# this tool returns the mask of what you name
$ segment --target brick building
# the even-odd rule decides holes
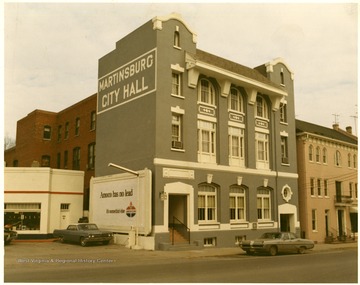
[[[16,142],[16,146],[5,151],[4,158],[6,167],[28,167],[33,166],[48,167],[57,169],[80,170],[84,171],[85,175],[84,182],[84,210],[88,210],[88,201],[89,183],[91,176],[94,176],[95,158],[96,128],[96,94],[95,94],[57,113],[40,110],[35,110],[17,122]]]
[[[357,137],[353,135],[349,127],[347,131],[341,130],[336,123],[332,129],[299,120],[296,120],[297,142],[297,151],[299,178],[299,199],[300,219],[302,235],[315,241],[319,242],[330,241],[357,236],[358,213],[357,178],[358,164]]]

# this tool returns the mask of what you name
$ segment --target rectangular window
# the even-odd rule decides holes
[[[242,129],[234,127],[229,127],[228,131],[229,133],[228,137],[229,147],[229,164],[232,165],[237,165],[244,166],[245,164],[244,159],[245,161],[244,148],[245,143],[244,140],[244,129]]]
[[[311,196],[315,196],[315,180],[314,178],[310,178],[310,192]]]
[[[65,127],[64,139],[68,139],[69,137],[69,122],[66,122]]]
[[[70,204],[68,203],[63,203],[61,204],[60,205],[60,209],[61,211],[65,211],[69,210],[70,206]]]
[[[328,181],[326,178],[324,181],[324,196],[327,197],[329,196],[328,189]]]
[[[173,113],[172,116],[172,148],[178,149],[182,149],[183,148],[182,137],[182,115]]]
[[[322,196],[321,185],[321,179],[317,179],[317,194],[318,196]]]
[[[73,170],[80,170],[80,147],[77,147],[73,149]]]
[[[317,231],[317,211],[316,209],[312,209],[312,229],[313,231]]]
[[[64,169],[67,169],[68,167],[68,151],[64,151]]]
[[[269,155],[268,157],[269,151],[269,135],[264,133],[259,133],[258,131],[255,135],[256,142],[255,144],[256,148],[256,152],[257,168],[262,169],[268,169],[269,167]]]
[[[284,136],[282,136],[281,139],[281,155],[282,163],[285,164],[289,164],[288,151],[288,138]]]
[[[61,140],[62,127],[60,124],[58,127],[57,141],[60,142]]]
[[[200,162],[211,162],[215,163],[216,161],[216,124],[212,122],[202,121],[198,121],[198,152],[199,156],[198,158]]]
[[[353,195],[353,183],[351,182],[349,182],[349,194],[350,198],[354,198]]]
[[[44,167],[50,167],[50,156],[48,155],[43,155],[41,159],[41,166]]]
[[[214,237],[210,237],[212,238],[204,238],[204,247],[209,247],[216,246],[216,238]]]
[[[51,127],[49,126],[44,126],[43,133],[43,139],[48,140],[52,139],[51,138]]]
[[[80,127],[80,118],[76,118],[75,125],[75,135],[78,136],[79,135]]]
[[[57,168],[60,169],[61,167],[61,153],[57,153]]]
[[[96,111],[92,111],[90,115],[90,130],[95,130],[96,128]]]
[[[171,94],[177,96],[181,96],[181,75],[178,73],[174,73],[173,71],[172,76],[172,90]]]
[[[283,123],[287,123],[287,104],[281,103],[280,104],[280,122]]]
[[[88,145],[88,169],[94,169],[95,167],[95,143],[92,143]]]

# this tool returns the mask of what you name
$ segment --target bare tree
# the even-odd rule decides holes
[[[4,137],[4,150],[10,149],[11,148],[15,146],[16,144],[16,143],[15,139],[11,138],[7,133]]]

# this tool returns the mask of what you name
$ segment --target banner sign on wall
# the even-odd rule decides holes
[[[156,48],[146,53],[141,55],[98,79],[98,84],[97,109],[99,114],[146,95],[156,90]]]
[[[139,172],[139,176],[126,173],[100,177],[91,178],[90,201],[90,209],[89,214],[90,222],[97,224],[99,228],[110,230],[114,232],[122,232],[127,233],[133,228],[138,228],[140,234],[147,235],[151,233],[151,171],[147,169]]]

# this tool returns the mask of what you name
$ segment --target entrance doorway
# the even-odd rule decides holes
[[[293,219],[293,214],[280,214],[280,231],[285,232],[292,232],[291,223],[292,217]]]
[[[344,211],[342,210],[338,210],[338,230],[339,236],[340,238],[344,236],[345,235],[344,226]]]
[[[187,226],[188,225],[187,218],[187,195],[175,194],[170,194],[169,197],[169,214],[168,218],[169,224],[169,228],[174,222],[174,218],[175,218],[182,223]]]

